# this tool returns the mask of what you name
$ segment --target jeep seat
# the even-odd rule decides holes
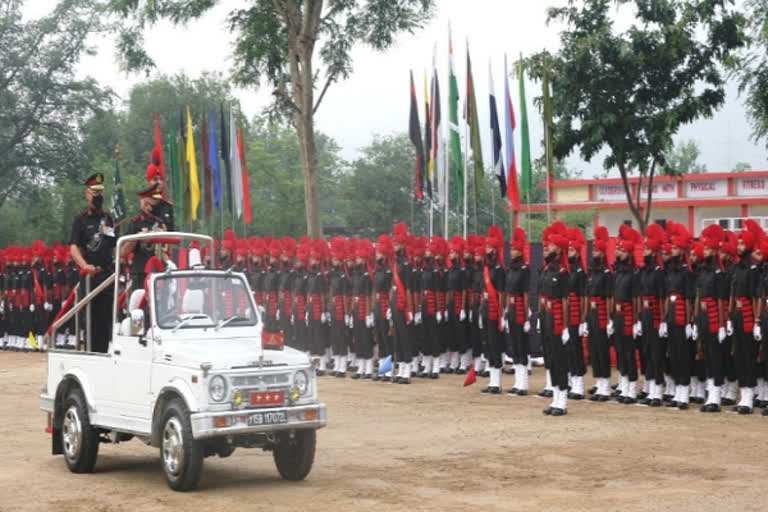
[[[127,336],[138,335],[142,333],[133,333],[131,328],[132,320],[131,313],[135,310],[141,309],[142,303],[145,296],[145,290],[143,289],[132,290],[128,306],[128,313],[127,317],[123,319],[120,325],[120,334]]]
[[[189,289],[185,291],[182,302],[182,314],[196,314],[203,313],[204,301],[204,294],[203,290],[193,289]]]

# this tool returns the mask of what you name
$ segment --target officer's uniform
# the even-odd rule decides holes
[[[563,342],[563,331],[567,329],[566,312],[564,303],[568,296],[568,271],[559,260],[553,259],[545,264],[540,276],[539,316],[543,347],[549,353],[551,382],[553,387],[553,401],[551,405],[543,410],[544,414],[555,416],[565,414],[567,406],[568,372],[567,348]],[[565,250],[565,246],[560,249]]]
[[[133,260],[130,268],[132,285],[132,289],[143,289],[146,276],[145,267],[150,258],[155,255],[155,251],[156,245],[153,243],[137,242],[133,252]],[[157,231],[161,230],[162,222],[154,215],[143,212],[131,219],[128,227],[127,234],[137,234]]]
[[[721,388],[725,380],[725,372],[723,356],[718,338],[720,323],[718,308],[718,303],[721,299],[722,288],[727,280],[726,276],[718,264],[714,262],[704,262],[699,265],[696,281],[696,296],[698,311],[695,321],[697,335],[697,359],[703,359],[705,363],[707,379],[707,403],[701,407],[701,412],[720,412],[721,398]]]
[[[692,363],[692,344],[686,335],[686,326],[688,322],[686,306],[693,298],[690,294],[692,281],[694,277],[689,268],[679,257],[675,257],[666,263],[666,275],[667,310],[665,319],[668,333],[667,342],[670,359],[671,376],[675,383],[676,395],[673,400],[680,409],[687,409],[689,401],[689,387],[691,383]]]
[[[611,369],[610,360],[610,351],[607,332],[610,302],[613,295],[613,275],[608,267],[604,265],[602,261],[593,261],[587,278],[586,289],[586,294],[588,298],[587,333],[588,349],[593,376],[596,381],[596,389],[590,400],[595,401],[607,401],[611,395],[610,384]]]
[[[753,337],[753,330],[755,326],[754,305],[758,294],[759,284],[761,279],[759,269],[751,260],[751,254],[748,252],[740,256],[740,261],[735,267],[732,277],[731,286],[731,302],[733,309],[730,316],[733,324],[732,347],[733,360],[737,379],[741,394],[741,399],[735,410],[741,414],[748,414],[752,412],[753,404],[753,388],[757,386],[756,366],[758,351],[758,346]]]
[[[114,223],[111,215],[103,210],[90,207],[75,216],[71,230],[70,244],[78,246],[85,262],[102,270],[91,277],[91,290],[101,284],[110,274],[110,270],[113,264],[113,251],[116,241],[114,230]],[[91,301],[91,313],[92,323],[91,327],[92,351],[97,352],[107,352],[108,346],[111,340],[112,322],[112,307],[113,293],[111,285],[105,289]],[[103,190],[103,175],[95,174],[86,181],[86,186]],[[81,281],[81,289],[85,291],[85,277]]]
[[[361,267],[357,266],[350,275],[351,286],[352,306],[351,311],[353,326],[354,349],[358,362],[357,375],[361,376],[366,379],[372,379],[373,373],[373,358],[374,344],[372,327],[369,327],[369,316],[373,312],[371,301],[373,285],[370,275],[364,265]]]
[[[515,385],[507,394],[523,396],[527,394],[528,386],[528,373],[527,368],[530,351],[529,342],[529,335],[524,328],[528,315],[525,303],[530,287],[530,268],[520,257],[511,261],[506,273],[504,292],[506,297],[505,318],[507,327],[506,332],[506,354],[512,358],[515,370]]]
[[[327,273],[327,287],[328,291],[327,312],[330,318],[330,338],[334,361],[334,368],[335,376],[342,378],[346,377],[347,365],[347,341],[348,317],[346,300],[350,283],[343,266],[339,264],[331,268]],[[321,290],[318,282],[318,291],[315,298],[309,297],[313,300],[320,300]],[[313,348],[313,354],[320,356],[321,346],[316,349]]]
[[[664,270],[659,266],[655,260],[646,260],[644,266],[638,271],[638,281],[640,304],[639,320],[642,326],[641,343],[642,365],[645,382],[649,384],[648,396],[641,403],[655,407],[661,405],[662,395],[665,378],[664,374],[667,348],[667,339],[659,337],[659,328],[662,320],[661,315],[662,300],[666,295],[666,278]]]
[[[634,301],[637,290],[637,274],[631,262],[621,262],[617,260],[614,265],[614,310],[612,314],[617,361],[620,376],[618,400],[627,404],[636,403],[638,372],[633,328],[634,324]]]

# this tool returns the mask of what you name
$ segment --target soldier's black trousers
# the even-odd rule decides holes
[[[664,373],[665,373],[667,345],[667,340],[658,336],[658,328],[654,327],[653,316],[653,312],[650,310],[643,310],[640,315],[642,325],[641,350],[645,355],[642,359],[643,371],[646,381],[653,381],[660,386],[665,383]]]
[[[484,345],[484,336],[486,335],[487,325],[483,323],[483,327],[481,330],[479,323],[479,307],[475,305],[472,308],[472,320],[470,323],[470,339],[473,355],[473,357],[480,357],[483,353],[485,348]]]
[[[448,351],[465,352],[469,347],[469,345],[466,334],[466,329],[463,323],[459,322],[459,315],[455,314],[451,308],[448,315],[448,320],[445,324],[446,343]]]
[[[757,384],[757,358],[759,345],[754,340],[752,332],[744,332],[744,327],[743,318],[741,312],[737,311],[732,316],[734,333],[731,337],[733,345],[733,360],[736,378],[740,387],[755,387]]]
[[[355,317],[353,327],[354,349],[356,357],[363,359],[368,359],[373,357],[373,333],[372,328],[366,327],[365,320],[360,320]]]
[[[610,364],[610,353],[607,334],[605,330],[599,328],[598,313],[596,310],[591,310],[587,317],[588,331],[588,337],[587,335],[590,362],[594,378],[610,378],[611,367]]]
[[[424,355],[439,356],[443,351],[443,345],[441,325],[439,325],[435,315],[423,314],[423,323],[424,345],[422,352]]]
[[[504,339],[503,334],[498,327],[498,320],[489,320],[486,315],[483,319],[484,332],[487,334],[487,341],[485,351],[485,356],[491,367],[499,369],[503,367],[502,353],[504,352]]]
[[[413,357],[413,347],[410,328],[406,323],[405,311],[393,310],[392,314],[394,326],[394,349],[395,357],[397,362],[410,363]]]
[[[309,334],[309,329],[304,319],[295,318],[294,333],[293,348],[302,351],[310,351]]]
[[[568,326],[570,339],[567,345],[568,369],[571,376],[584,376],[586,372],[586,368],[584,360],[584,355],[582,339],[578,332],[578,326]]]
[[[375,341],[379,347],[379,357],[382,358],[393,354],[394,347],[393,338],[390,334],[390,321],[386,319],[385,315],[379,313],[376,317],[374,329],[376,338]]]
[[[685,337],[685,327],[681,326],[676,326],[668,322],[668,338],[667,343],[670,355],[671,375],[677,385],[687,386],[691,383],[692,365],[691,349],[696,344]]]
[[[510,323],[510,332],[504,334],[506,342],[506,354],[513,359],[514,364],[519,365],[527,365],[530,352],[529,341],[529,337],[528,333],[523,332],[523,326],[512,323]]]
[[[325,327],[321,321],[310,318],[308,328],[308,336],[311,355],[319,357],[323,355],[327,347]]]
[[[348,332],[347,334],[348,328],[342,319],[338,321],[333,317],[330,324],[330,333],[331,347],[334,355],[347,355],[348,345],[347,340]]]

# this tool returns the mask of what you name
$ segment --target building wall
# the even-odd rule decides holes
[[[554,203],[561,203],[584,202],[589,200],[589,187],[585,184],[584,186],[562,187],[555,188],[553,197]]]
[[[703,219],[729,217],[741,217],[741,208],[738,204],[733,206],[717,207],[697,207],[694,211],[694,236],[697,236],[700,232],[702,228],[702,223]]]

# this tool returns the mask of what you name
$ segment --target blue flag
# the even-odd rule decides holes
[[[213,194],[214,204],[217,211],[221,212],[222,202],[221,178],[218,153],[218,144],[216,134],[216,117],[215,106],[211,105],[210,109],[209,122],[209,164],[212,171],[213,183]]]
[[[224,163],[226,174],[227,192],[227,202],[228,210],[232,215],[233,209],[232,187],[231,166],[229,156],[230,151],[228,145],[228,139],[225,121],[223,105],[222,103],[220,112],[221,142],[221,147],[219,148],[221,152],[221,156]]]
[[[383,375],[391,371],[393,367],[392,362],[392,356],[390,355],[385,358],[385,359],[380,366],[378,370],[378,375]]]

